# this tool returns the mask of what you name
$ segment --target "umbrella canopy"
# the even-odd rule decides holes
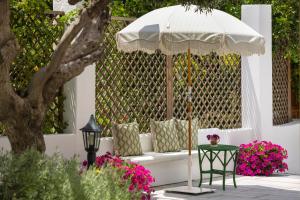
[[[250,27],[238,19],[222,11],[214,9],[210,12],[206,13],[205,12],[199,13],[196,5],[191,5],[188,11],[185,6],[178,5],[158,9],[150,12],[139,18],[122,30],[116,35],[118,49],[127,52],[139,50],[149,53],[153,53],[158,49],[167,55],[171,55],[181,53],[186,53],[189,47],[192,54],[207,54],[213,51],[219,54],[237,53],[245,56],[255,54],[264,54],[264,37]]]

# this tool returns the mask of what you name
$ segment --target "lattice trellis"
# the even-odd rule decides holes
[[[142,131],[147,131],[150,118],[161,120],[166,117],[166,92],[165,57],[158,53],[153,55],[148,55],[144,53],[138,52],[130,54],[121,53],[116,49],[115,34],[129,23],[129,21],[121,20],[113,20],[106,29],[103,45],[105,46],[103,56],[97,65],[96,86],[96,116],[99,123],[105,126],[104,135],[111,135],[110,130],[112,122],[129,122],[135,120],[137,120]]]
[[[215,127],[224,128],[236,128],[241,127],[241,76],[240,57],[236,55],[219,56],[213,53],[211,55],[203,56],[192,56],[192,62],[193,102],[193,117],[197,117],[199,120],[199,124],[201,128]],[[173,57],[174,63],[174,96],[175,100],[174,113],[174,117],[182,119],[186,119],[186,90],[187,70],[186,55],[184,55]]]
[[[104,135],[111,135],[110,129],[112,122],[129,122],[136,119],[140,125],[141,132],[145,132],[149,131],[149,121],[151,118],[157,120],[164,120],[167,118],[166,57],[158,52],[153,55],[149,55],[139,52],[128,54],[118,52],[116,48],[115,37],[115,33],[123,28],[130,23],[130,20],[122,20],[118,19],[114,19],[106,29],[104,41],[104,52],[97,65],[96,86],[96,114],[98,122],[104,126]],[[241,101],[240,96],[241,82],[241,75],[240,60],[239,56],[231,55],[220,57],[214,54],[207,56],[193,56],[193,78],[194,86],[193,96],[194,116],[199,118],[200,126],[204,128],[209,127],[232,128],[241,127]],[[173,116],[177,118],[186,118],[186,60],[185,55],[173,56],[173,73],[174,109]]]
[[[14,88],[18,94],[23,95],[26,93],[26,89],[34,73],[41,68],[46,66],[50,59],[53,49],[53,45],[57,43],[64,30],[64,26],[57,21],[54,16],[57,14],[45,13],[37,13],[43,11],[32,11],[32,13],[24,12],[24,10],[16,10],[12,9],[12,29],[16,36],[21,47],[21,50],[17,58],[10,68],[10,78]],[[43,126],[43,132],[46,134],[63,133],[66,124],[63,120],[63,104],[64,98],[61,91],[55,99],[53,103],[49,106]],[[3,127],[0,126],[0,133],[5,132]]]
[[[288,70],[289,64],[288,60],[284,57],[284,53],[278,49],[273,55],[272,62],[273,62],[272,77],[273,81],[272,85],[273,89],[273,124],[276,125],[284,124],[288,122],[289,122],[289,108],[288,104],[289,100],[289,95],[288,93],[289,89],[289,85],[288,81],[289,81],[288,75],[289,71]]]

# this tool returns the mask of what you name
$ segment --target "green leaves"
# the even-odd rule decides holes
[[[16,155],[9,153],[0,152],[0,199],[26,199],[30,200],[39,199],[43,200],[58,199],[76,199],[77,193],[71,189],[73,185],[80,185],[80,182],[75,183],[79,176],[77,159],[72,159],[67,161],[57,154],[50,157],[33,150],[30,150],[20,155]]]
[[[134,17],[139,17],[151,11],[152,10],[163,7],[168,6],[181,4],[188,7],[192,4],[200,6],[199,7],[199,11],[208,11],[212,8],[219,4],[222,0],[150,0],[146,1],[142,0],[128,0],[124,3],[123,4],[123,0],[114,0],[111,6],[112,10],[112,14],[113,16]]]
[[[138,199],[133,197],[134,194],[129,192],[128,189],[130,182],[124,180],[121,184],[119,180],[123,175],[122,171],[117,170],[112,167],[105,167],[100,170],[95,168],[91,168],[82,175],[82,180],[81,185],[84,192],[84,195],[87,200],[111,199],[118,200],[125,200]]]
[[[12,30],[15,34],[21,47],[21,52],[12,66],[11,75],[12,76],[11,80],[16,90],[25,91],[35,71],[33,70],[35,66],[44,67],[50,61],[50,57],[53,51],[53,46],[64,31],[64,24],[59,24],[53,19],[50,15],[45,14],[52,9],[45,3],[51,0],[41,1],[32,1],[28,0],[16,1],[17,0],[11,2],[11,24]]]
[[[75,20],[78,15],[79,15],[80,11],[79,9],[74,9],[62,16],[57,19],[59,23],[61,23],[63,25],[68,25]]]

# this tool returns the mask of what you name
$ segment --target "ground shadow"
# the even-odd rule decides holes
[[[169,185],[156,188],[156,193],[152,197],[153,200],[194,200],[198,199],[219,200],[259,200],[296,200],[300,199],[300,176],[288,176],[284,176],[262,177],[241,177],[237,179],[238,187],[235,189],[230,178],[227,179],[226,189],[224,192],[222,189],[222,185],[220,180],[215,181],[211,187],[205,182],[202,187],[217,189],[214,193],[195,196],[189,195],[170,193],[164,193],[163,189],[181,185],[185,185],[187,183],[181,183],[173,185]],[[195,181],[192,185],[197,186],[198,182],[199,181]]]

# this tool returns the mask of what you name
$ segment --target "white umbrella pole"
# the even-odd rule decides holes
[[[191,171],[192,165],[192,159],[191,155],[192,143],[192,88],[191,69],[191,58],[190,47],[188,50],[188,89],[188,98],[187,107],[188,115],[187,113],[188,121],[188,187],[191,188],[192,186],[192,169]]]
[[[192,184],[192,158],[191,154],[192,144],[192,88],[191,69],[191,56],[190,49],[188,49],[188,99],[187,103],[188,119],[188,185],[186,186],[181,186],[167,189],[166,192],[171,192],[189,194],[195,195],[209,193],[214,192],[214,190],[205,188],[193,187]]]

